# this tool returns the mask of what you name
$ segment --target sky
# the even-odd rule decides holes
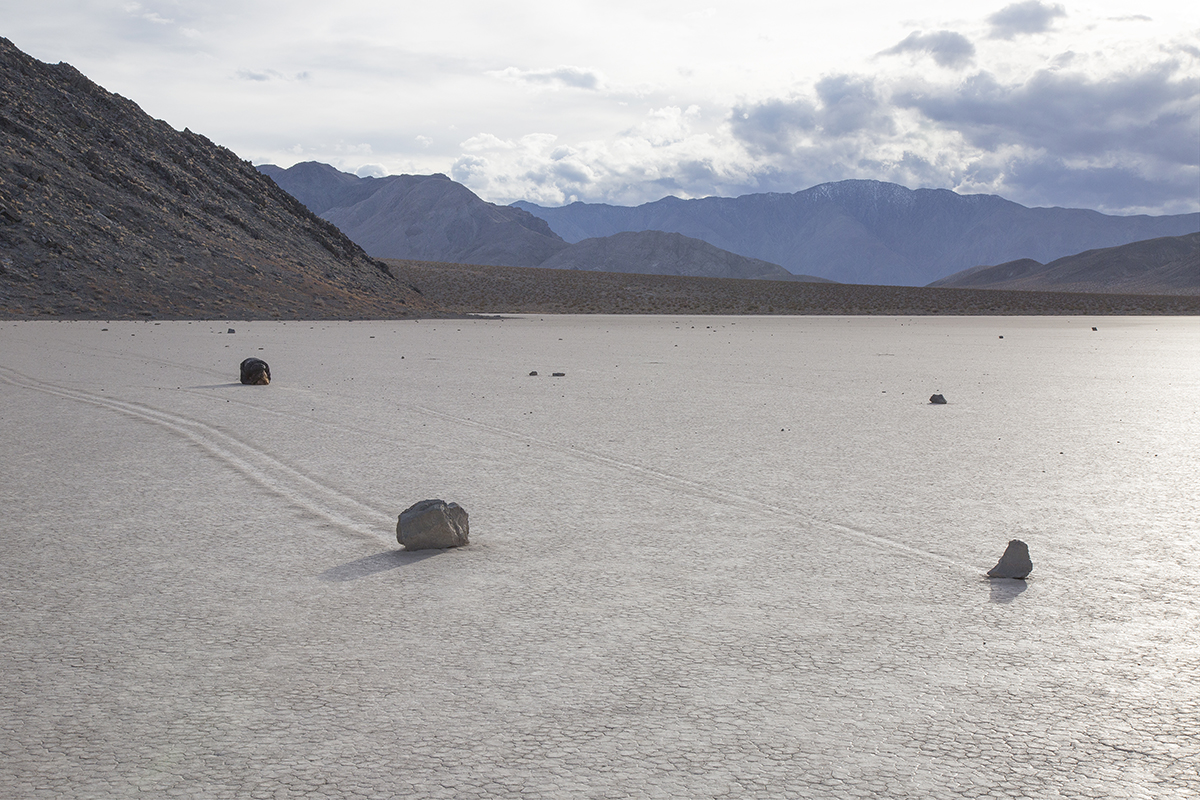
[[[552,206],[578,201],[633,205],[672,195],[685,198],[799,191],[827,181],[860,178],[1002,196],[1025,205],[1089,208],[1120,214],[1200,211],[1200,14],[1193,3],[1167,0],[1090,0],[1083,2],[927,0],[918,4],[849,0],[835,2],[622,0],[447,0],[443,2],[192,0],[0,0],[0,34],[42,62],[68,62],[105,88],[132,99],[153,116],[204,135],[256,164],[319,161],[362,176],[445,173],[493,203],[525,200]]]

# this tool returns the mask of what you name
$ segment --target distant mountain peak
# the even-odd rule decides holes
[[[665,199],[633,207],[578,203],[551,209],[521,202],[518,206],[547,221],[568,243],[624,231],[657,230],[682,233],[735,253],[781,265],[793,273],[815,275],[847,283],[920,286],[974,265],[1031,258],[1044,263],[1088,249],[1118,245],[1149,238],[1181,235],[1200,229],[1200,215],[1116,217],[1082,209],[1031,209],[992,194],[961,195],[948,189],[914,189],[878,180],[858,179],[820,184],[792,194],[748,194],[735,198]]]

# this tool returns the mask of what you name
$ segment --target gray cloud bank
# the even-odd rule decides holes
[[[891,83],[868,76],[844,75],[824,78],[815,88],[815,96],[772,99],[733,109],[730,118],[732,134],[751,153],[763,157],[772,169],[830,180],[867,174],[908,184],[947,185],[1014,196],[1029,204],[1076,204],[1112,210],[1149,209],[1188,210],[1200,200],[1200,85],[1182,70],[1179,61],[1171,60],[1098,79],[1081,73],[1043,68],[1022,82],[1005,82],[987,71],[979,71],[956,83],[934,83],[921,78]],[[921,146],[938,140],[957,144],[958,157],[937,159],[938,148]],[[911,113],[904,136],[894,136],[906,111]],[[900,157],[880,158],[890,148],[901,151]]]

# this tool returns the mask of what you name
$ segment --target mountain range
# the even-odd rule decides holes
[[[1091,250],[1043,264],[1033,259],[1021,259],[994,266],[981,266],[959,272],[930,284],[935,287],[978,288],[1026,291],[1057,291],[1138,294],[1200,294],[1200,232],[1183,236],[1152,239],[1109,248]]]
[[[7,316],[146,316],[252,318],[366,315],[387,317],[436,313],[438,309],[326,221],[319,218],[247,162],[200,135],[148,117],[134,102],[102,89],[68,64],[49,65],[30,57],[0,37],[0,314]]]
[[[484,309],[621,313],[1078,313],[1195,314],[1199,297],[1063,294],[946,288],[916,289],[775,280],[786,275],[776,263],[720,249],[695,237],[660,230],[620,231],[569,243],[545,222],[519,208],[491,205],[443,175],[364,179],[321,165],[259,169],[201,135],[148,117],[135,103],[97,86],[68,64],[42,64],[0,38],[0,317],[291,319],[428,316]],[[392,218],[399,209],[410,216],[399,231],[417,254],[442,258],[449,247],[463,260],[516,259],[567,268],[472,267],[458,263],[375,259],[328,220],[332,216],[349,227],[356,213],[381,240],[397,233]],[[1148,243],[1149,250],[1121,250],[1121,259],[1175,259],[1183,276],[1195,273],[1194,257],[1172,255],[1171,243]],[[324,220],[263,173],[274,171],[276,178],[297,177],[293,191],[324,212]],[[971,281],[995,284],[1001,278],[977,270]],[[606,271],[620,268],[660,274],[627,275]],[[1109,273],[1127,268],[1101,259]],[[1129,218],[1170,223],[1176,218]],[[718,277],[686,276],[689,269]],[[1038,270],[1025,263],[1024,279]],[[732,274],[761,280],[726,280]],[[694,201],[661,202],[686,207]],[[881,206],[881,220],[894,213]]]
[[[258,167],[312,211],[336,225],[373,257],[506,266],[527,266],[576,270],[788,280],[822,280],[808,276],[796,276],[779,265],[722,250],[698,239],[655,231],[641,231],[569,244],[551,230],[545,221],[517,207],[491,204],[445,175],[399,175],[380,178],[359,177],[316,162],[303,162],[286,169],[270,164]]]
[[[581,203],[552,208],[521,201],[512,205],[545,220],[567,243],[629,231],[655,230],[680,233],[736,253],[778,264],[788,269],[847,283],[920,286],[968,268],[1027,258],[1045,262],[1087,250],[1200,231],[1200,213],[1165,216],[1113,216],[1083,209],[1029,208],[993,195],[961,195],[945,189],[911,189],[881,181],[851,180],[819,185],[793,194],[772,193],[687,200],[671,197],[634,207]]]

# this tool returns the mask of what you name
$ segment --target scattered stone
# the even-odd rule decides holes
[[[468,544],[468,513],[456,503],[446,503],[438,498],[418,502],[401,513],[397,525],[397,540],[406,550],[437,549],[462,546]]]
[[[1004,337],[1005,336],[1001,335],[1000,334],[999,339],[1003,339]]]
[[[1094,325],[1091,329],[1092,331],[1096,331],[1098,330],[1096,326],[1095,328]]]
[[[529,376],[538,376],[538,372],[536,370],[529,372]]]
[[[1023,580],[1029,575],[1033,568],[1029,553],[1028,546],[1023,541],[1015,539],[1009,542],[1005,551],[996,566],[987,573],[988,578],[1007,578]]]
[[[240,369],[240,382],[245,385],[269,385],[271,377],[268,364],[263,360],[256,358],[248,358],[241,362]]]
[[[942,394],[935,394],[930,397],[929,403],[933,404],[946,404],[947,402]]]
[[[554,377],[560,377],[565,376],[565,372],[553,372],[552,375]]]
[[[235,329],[231,328],[230,327],[227,331],[228,334],[233,334],[235,333]]]

